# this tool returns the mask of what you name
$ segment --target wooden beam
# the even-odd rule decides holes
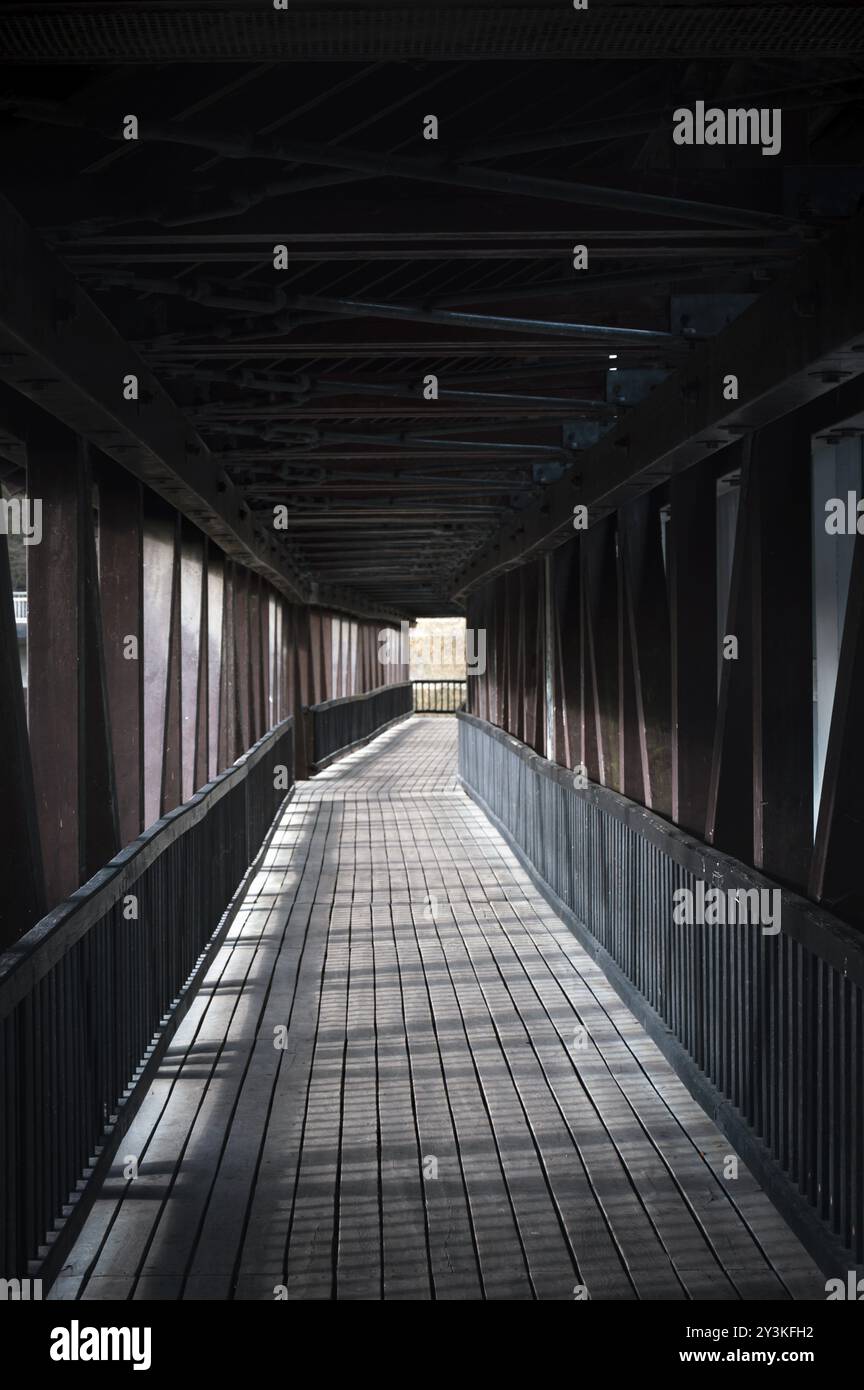
[[[627,638],[630,648],[635,687],[635,716],[644,790],[644,804],[670,819],[672,814],[671,701],[671,658],[668,593],[662,550],[660,507],[663,490],[656,490],[622,508],[619,514],[619,540],[622,556]]]
[[[81,561],[79,731],[79,798],[81,834],[79,871],[82,883],[96,874],[121,848],[111,725],[104,653],[104,634],[94,521],[94,490],[89,446],[79,442],[81,501],[79,510]]]
[[[216,546],[208,546],[207,581],[208,592],[207,607],[208,659],[207,780],[211,780],[221,769],[219,759],[220,719],[220,696],[224,657],[222,645],[223,627],[223,608],[225,596],[225,561],[222,553]]]
[[[182,790],[181,801],[186,801],[192,796],[196,787],[196,764],[200,764],[199,727],[201,711],[202,645],[206,579],[205,566],[205,536],[188,523],[181,520],[180,535],[180,603]]]
[[[29,635],[28,693],[31,753],[45,872],[47,904],[57,904],[106,863],[120,847],[93,519],[93,481],[86,446],[50,420],[32,417],[28,441],[28,489],[32,497],[41,499],[46,523],[42,543],[31,547],[28,559]]]
[[[111,722],[120,839],[122,846],[131,842],[144,827],[144,711],[143,564],[143,513],[142,484],[125,471],[110,465],[98,468],[99,512],[100,582],[106,680]]]
[[[227,560],[224,565],[224,581],[223,590],[220,689],[219,704],[219,766],[221,770],[229,766],[239,754],[236,735],[236,693],[235,632],[235,592],[236,566]]]
[[[617,602],[618,696],[618,750],[620,789],[626,797],[643,804],[647,804],[646,758],[642,755],[645,744],[640,705],[637,695],[637,675],[630,629],[630,612],[632,604],[624,562],[624,546],[621,529],[621,517],[619,512],[616,551]]]
[[[581,760],[580,726],[581,722],[580,697],[581,684],[580,657],[581,604],[580,583],[579,542],[575,539],[557,550],[553,557],[553,623],[555,631],[556,671],[556,759],[571,768]]]
[[[864,763],[864,724],[860,713],[864,703],[864,536],[856,535],[836,685],[809,884],[809,895],[831,907],[839,916],[864,925],[864,893],[861,886],[861,827],[864,822],[864,785],[860,774]]]
[[[742,471],[729,596],[724,631],[717,635],[722,648],[724,637],[736,638],[738,659],[722,659],[706,810],[704,835],[708,843],[748,863],[753,860],[753,669],[752,602],[753,565],[751,560],[753,441],[748,435],[737,452]]]
[[[672,818],[678,825],[700,835],[704,833],[717,702],[716,600],[716,484],[714,467],[704,464],[673,479],[667,549],[669,572],[671,659]]]
[[[167,643],[166,690],[164,712],[160,815],[165,815],[183,802],[183,663],[181,595],[182,555],[182,517],[175,513],[171,573],[171,594],[168,626],[163,638]]]
[[[209,779],[209,753],[210,683],[209,679],[210,639],[209,607],[210,589],[209,574],[210,546],[205,536],[203,544],[202,567],[198,629],[199,634],[196,679],[195,721],[194,726],[193,792],[204,786]]]
[[[752,500],[751,561],[752,565],[753,753],[754,865],[775,879],[806,890],[812,842],[813,711],[812,552],[812,480],[810,435],[793,418],[760,432],[756,438],[751,493]]]
[[[69,432],[34,419],[28,441],[28,490],[31,497],[42,500],[46,523],[41,543],[30,547],[28,558],[28,702],[32,767],[44,865],[46,902],[53,907],[80,885],[80,808],[79,804],[80,748],[80,620],[82,591],[80,507],[83,490],[78,445]]]
[[[615,521],[610,517],[580,538],[586,643],[586,699],[588,703],[585,762],[590,778],[620,791],[620,756],[618,738],[618,606]]]
[[[7,538],[4,534],[0,538],[0,724],[5,732],[6,748],[0,771],[0,833],[4,851],[0,858],[0,949],[8,947],[44,914],[46,903],[38,820],[31,762],[25,703],[9,566]]]

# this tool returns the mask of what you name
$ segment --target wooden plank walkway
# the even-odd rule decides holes
[[[52,1294],[53,1299],[574,1299],[580,1287],[599,1300],[824,1299],[824,1279],[741,1162],[737,1179],[723,1179],[728,1143],[687,1092],[595,965],[533,887],[505,842],[455,782],[456,720],[414,717],[295,790],[239,912],[161,1066]]]

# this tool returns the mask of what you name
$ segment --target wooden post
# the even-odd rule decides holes
[[[100,576],[106,681],[110,711],[120,839],[122,846],[131,842],[144,828],[144,650],[143,619],[143,504],[141,483],[117,465],[105,459],[98,471],[100,534]]]
[[[674,477],[671,484],[671,514],[668,549],[671,641],[672,817],[678,825],[700,835],[704,834],[717,703],[716,598],[716,487],[715,468],[701,463]]]
[[[810,435],[793,418],[758,434],[752,492],[753,521],[752,540],[753,766],[754,865],[773,877],[803,889],[806,885],[812,848],[813,680],[811,495],[812,491]]]
[[[5,732],[6,750],[0,769],[0,834],[4,848],[0,861],[0,950],[10,945],[44,914],[46,904],[37,813],[8,556],[8,545],[5,535],[0,537],[0,721]]]
[[[668,599],[662,552],[660,514],[661,494],[655,491],[622,507],[619,516],[619,542],[621,553],[625,615],[625,642],[629,647],[634,682],[635,708],[633,717],[638,741],[638,756],[641,763],[645,805],[668,817],[671,813],[670,655]]]

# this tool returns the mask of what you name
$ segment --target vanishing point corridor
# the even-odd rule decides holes
[[[413,716],[310,780],[300,782],[244,886],[233,921],[146,1095],[50,1296],[54,1299],[478,1299],[707,1300],[819,1298],[824,1284],[820,1273],[741,1162],[735,1181],[725,1179],[731,1151],[593,962],[546,903],[497,830],[456,782],[456,719]]]

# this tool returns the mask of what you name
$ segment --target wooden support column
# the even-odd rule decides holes
[[[251,572],[242,567],[236,567],[234,581],[234,632],[236,747],[235,758],[247,751],[253,742],[252,733],[250,686],[251,659],[250,654],[250,614],[249,591]]]
[[[260,575],[248,571],[246,579],[247,585],[248,660],[249,668],[248,702],[249,708],[248,716],[249,741],[246,747],[252,746],[264,733],[263,689],[262,601]]]
[[[0,764],[0,832],[4,851],[0,858],[0,951],[9,946],[33,925],[46,911],[46,902],[37,812],[8,557],[8,544],[5,535],[0,537],[0,722],[6,741],[5,755]]]
[[[502,728],[507,728],[508,688],[508,632],[507,575],[495,579],[495,667],[496,671],[495,724]]]
[[[207,780],[211,780],[221,769],[219,761],[220,716],[220,701],[224,655],[222,646],[223,628],[223,612],[225,589],[225,562],[223,552],[211,543],[208,547],[207,576],[208,688],[208,755]]]
[[[311,635],[309,617],[309,608],[300,606],[297,610],[297,621],[295,625],[295,642],[297,657],[298,698],[301,706],[309,706],[312,702],[310,644]]]
[[[637,674],[629,627],[630,596],[624,564],[624,545],[619,512],[616,551],[618,642],[618,745],[620,790],[630,799],[645,804],[647,795],[644,759],[642,755],[643,742],[640,725],[640,712],[637,688]]]
[[[813,680],[811,496],[812,492],[810,435],[792,416],[758,434],[752,482],[752,531],[753,789],[754,865],[773,878],[806,889],[812,844]]]
[[[554,554],[548,553],[542,559],[542,617],[544,684],[543,710],[544,714],[544,754],[550,760],[555,762],[557,750],[556,730],[557,714],[556,663],[556,625],[554,615]]]
[[[270,669],[269,679],[270,683],[271,721],[274,725],[283,719],[283,710],[280,666],[281,658],[281,639],[282,609],[281,596],[276,593],[271,596],[269,625]]]
[[[662,551],[660,514],[661,496],[656,490],[624,506],[619,513],[619,544],[623,574],[623,593],[625,612],[625,642],[629,647],[634,682],[635,716],[645,806],[671,818],[670,654],[668,598]]]
[[[53,907],[80,885],[79,832],[79,740],[80,661],[79,636],[82,579],[80,510],[83,504],[78,443],[70,433],[44,423],[28,440],[28,494],[42,503],[43,535],[41,543],[28,548],[28,703],[32,767],[45,873],[46,902]]]
[[[236,759],[236,668],[234,644],[234,611],[236,566],[229,560],[224,565],[222,620],[220,689],[219,708],[219,769],[226,769]]]
[[[717,703],[716,594],[716,471],[710,463],[696,465],[673,478],[670,489],[671,507],[668,548],[671,650],[672,776],[672,818],[678,825],[699,835],[704,834]]]
[[[542,561],[533,561],[521,567],[522,611],[521,627],[522,637],[522,677],[523,741],[540,753],[544,752],[543,716],[542,611]]]
[[[44,534],[41,543],[28,548],[29,634],[28,694],[32,766],[49,907],[59,902],[106,863],[120,847],[102,642],[103,638],[94,536],[92,478],[86,446],[51,421],[34,421],[28,442],[28,493],[42,502]]]
[[[201,691],[202,659],[206,662],[206,643],[202,643],[202,634],[206,628],[205,537],[189,523],[182,520],[180,529],[181,541],[180,561],[181,613],[181,727],[182,783],[181,801],[186,801],[193,795],[196,785],[196,763],[199,759],[198,729],[201,712]]]
[[[481,627],[473,636],[473,655],[479,660],[481,648],[481,640],[485,645],[485,656],[486,666],[484,674],[478,678],[481,682],[483,717],[490,723],[495,723],[496,646],[495,637],[495,585],[486,585],[483,591]],[[468,655],[468,636],[466,623],[466,662]]]
[[[168,632],[168,650],[160,814],[165,815],[183,802],[183,652],[182,629],[182,519],[178,512],[174,518],[174,539],[170,617]]]
[[[864,763],[864,721],[860,715],[864,705],[864,536],[856,535],[823,780],[809,886],[810,895],[856,925],[864,925],[864,891],[861,884],[862,837],[861,828],[864,823],[864,782],[860,773]]]
[[[142,649],[144,692],[143,716],[144,730],[144,764],[145,826],[152,824],[162,813],[162,797],[169,662],[175,559],[176,514],[161,500],[146,492],[144,497],[143,594],[143,640]]]
[[[618,733],[618,647],[617,580],[614,516],[598,523],[581,537],[583,564],[582,579],[586,644],[586,697],[589,713],[586,723],[586,750],[585,761],[589,777],[615,789],[620,789],[620,763]]]
[[[141,483],[119,466],[107,460],[98,469],[100,533],[100,578],[106,678],[111,723],[120,841],[125,847],[145,826],[144,787],[144,619],[143,600],[143,504]]]
[[[271,632],[272,610],[270,585],[261,579],[261,612],[260,616],[261,632],[260,654],[261,676],[262,735],[276,724],[273,695],[271,684],[271,659],[272,641]]]
[[[198,631],[198,663],[196,675],[196,702],[194,752],[192,785],[193,793],[208,782],[209,746],[210,692],[209,669],[210,653],[209,630],[209,565],[211,546],[207,539],[203,538],[202,574]]]
[[[581,761],[580,721],[580,608],[579,541],[573,539],[553,552],[553,580],[552,615],[555,662],[556,712],[556,760],[571,768]]]
[[[500,680],[499,693],[500,699],[499,724],[504,729],[512,733],[512,631],[514,616],[512,608],[513,575],[509,572],[499,578],[499,619],[501,627],[500,664]]]
[[[319,609],[310,609],[310,645],[312,680],[311,703],[316,704],[324,701],[324,683],[323,616]]]
[[[343,694],[342,675],[343,668],[342,659],[341,620],[340,616],[333,614],[330,620],[331,664],[333,686],[332,687],[332,698],[339,698]]]
[[[753,569],[751,554],[753,519],[751,499],[753,454],[752,439],[747,437],[738,456],[742,466],[738,511],[728,605],[724,630],[716,635],[721,650],[725,639],[735,637],[738,647],[738,659],[722,661],[704,834],[708,842],[748,863],[753,863],[753,697],[752,587]]]
[[[521,567],[513,572],[512,579],[511,665],[511,703],[510,730],[519,741],[524,741],[525,733],[525,631],[526,627],[525,608],[524,569]]]
[[[466,707],[468,712],[483,718],[483,693],[479,678],[474,676],[468,678],[466,687],[467,693]],[[481,598],[476,592],[468,596],[466,607],[466,629],[475,629],[479,626],[481,609]]]
[[[79,704],[81,751],[79,761],[79,791],[80,823],[83,828],[80,864],[81,882],[87,881],[121,849],[111,725],[105,667],[99,574],[94,523],[94,489],[89,446],[83,442],[80,447],[80,464],[84,505],[81,509],[83,594],[80,635],[81,665],[81,693]]]

